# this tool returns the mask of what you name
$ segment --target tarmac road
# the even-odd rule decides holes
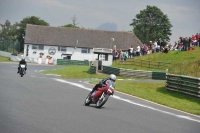
[[[84,106],[83,104],[85,99],[92,87],[92,85],[86,83],[84,79],[62,79],[57,76],[49,75],[44,75],[38,72],[42,70],[59,68],[59,66],[53,66],[32,64],[28,64],[27,74],[23,77],[17,74],[17,63],[0,63],[0,133],[200,133],[200,117],[172,109],[124,94],[116,92],[114,96],[109,98],[107,102],[102,109],[97,109],[92,106]]]

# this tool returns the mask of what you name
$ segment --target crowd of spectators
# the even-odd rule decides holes
[[[199,46],[200,48],[200,32],[198,35],[198,33],[195,35],[190,36],[192,37],[179,37],[178,41],[176,42],[175,43],[173,47],[172,46],[172,50],[186,51],[190,50],[189,51],[194,49],[194,47]]]
[[[163,42],[159,41],[150,41],[150,43],[148,44],[142,44],[142,46],[141,47],[138,43],[137,47],[133,48],[133,46],[131,46],[126,50],[120,50],[122,49],[117,50],[113,50],[113,61],[115,61],[118,59],[119,59],[123,62],[126,61],[127,58],[133,58],[138,56],[142,56],[147,54],[151,54],[159,52],[168,53],[168,51],[172,50],[187,51],[189,50],[190,51],[194,49],[194,47],[199,46],[200,48],[200,32],[198,35],[198,33],[195,35],[190,36],[192,37],[179,37],[178,41],[175,42],[174,45],[168,44],[164,44]]]

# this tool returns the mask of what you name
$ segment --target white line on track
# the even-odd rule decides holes
[[[156,111],[166,114],[174,116],[179,118],[186,119],[192,121],[194,121],[200,123],[200,120],[190,117],[191,116],[180,115],[173,113],[162,110],[149,106],[137,103],[127,99],[122,98],[118,96],[113,96],[113,98],[129,103],[135,105],[146,108]],[[70,84],[77,87],[87,90],[91,91],[91,88],[87,88],[84,86],[80,84],[71,82],[64,80],[60,79],[52,78],[53,79],[60,82]]]

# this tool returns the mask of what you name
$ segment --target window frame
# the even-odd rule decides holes
[[[84,54],[89,54],[90,53],[90,49],[88,48],[81,48],[81,53]]]
[[[44,50],[44,45],[38,45],[32,44],[32,49],[35,50]]]
[[[67,47],[59,46],[58,47],[58,52],[67,52]],[[65,49],[65,51],[62,50]]]

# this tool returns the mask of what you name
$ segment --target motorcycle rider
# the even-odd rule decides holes
[[[27,64],[25,60],[24,56],[21,56],[22,58],[20,62],[19,61],[18,72],[17,72],[18,74],[21,68],[21,64],[24,64],[25,66],[25,74],[27,69]]]
[[[115,87],[116,76],[113,74],[112,74],[109,76],[110,77],[102,80],[97,84],[96,84],[90,93],[90,95],[96,90],[99,88],[105,87],[107,83],[108,84],[113,86],[114,89]]]

